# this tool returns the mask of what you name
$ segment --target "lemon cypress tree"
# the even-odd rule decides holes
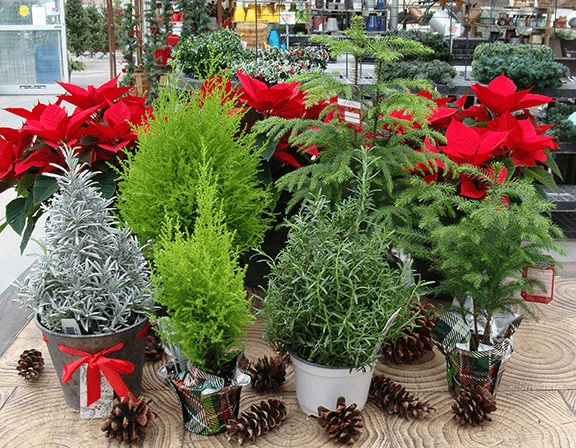
[[[244,289],[244,269],[240,267],[233,253],[234,234],[227,229],[221,201],[218,197],[218,180],[211,169],[204,150],[202,154],[203,163],[198,170],[198,181],[196,187],[196,199],[198,211],[193,234],[179,228],[177,219],[169,217],[164,221],[161,234],[154,252],[154,279],[159,289],[157,299],[166,309],[170,319],[162,321],[165,339],[179,348],[181,353],[195,366],[214,374],[220,374],[222,370],[236,354],[232,349],[244,335],[244,327],[254,321]]]
[[[197,193],[198,171],[204,151],[209,155],[208,163],[218,181],[216,196],[221,201],[225,224],[234,234],[234,249],[240,254],[258,245],[269,225],[268,211],[272,196],[258,178],[261,148],[257,147],[254,135],[240,132],[243,113],[234,109],[234,101],[227,98],[224,89],[216,88],[204,97],[198,92],[178,92],[171,88],[163,90],[153,107],[153,118],[138,129],[139,147],[135,153],[128,155],[120,175],[118,207],[122,216],[132,228],[141,241],[156,240],[160,234],[162,223],[166,215],[178,219],[182,227],[192,234],[198,213]]]

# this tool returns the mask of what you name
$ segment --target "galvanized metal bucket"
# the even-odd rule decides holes
[[[132,326],[114,333],[94,335],[69,335],[48,330],[41,323],[37,314],[34,321],[42,332],[64,394],[65,401],[75,409],[80,409],[80,370],[76,371],[68,382],[62,383],[63,368],[68,364],[79,359],[79,356],[63,352],[59,349],[59,345],[91,354],[96,354],[124,342],[124,346],[118,350],[105,355],[106,357],[128,361],[134,365],[134,371],[129,374],[120,374],[126,385],[134,396],[138,397],[142,391],[142,375],[145,357],[146,329],[148,322],[148,317],[143,317]]]

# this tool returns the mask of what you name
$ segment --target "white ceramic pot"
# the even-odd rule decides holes
[[[358,369],[351,370],[347,368],[334,368],[309,362],[290,352],[294,372],[297,398],[301,409],[307,415],[317,416],[317,406],[323,406],[331,410],[336,410],[337,397],[344,396],[346,400],[346,405],[356,403],[359,410],[363,409],[366,403],[375,365],[367,367],[365,371]]]

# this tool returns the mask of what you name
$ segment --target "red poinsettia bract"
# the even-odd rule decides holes
[[[242,85],[240,92],[240,101],[257,110],[266,118],[270,116],[275,116],[288,119],[298,118],[303,116],[305,112],[304,99],[305,101],[304,93],[297,89],[300,83],[280,83],[273,86],[269,87],[263,82],[238,72],[236,73]]]
[[[531,89],[516,91],[516,87],[512,80],[511,80],[503,74],[493,80],[485,87],[477,83],[471,86],[481,104],[497,116],[498,116],[508,111],[512,112],[523,109],[552,102],[551,98],[541,95],[529,93]]]

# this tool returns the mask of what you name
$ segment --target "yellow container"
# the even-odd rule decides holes
[[[233,17],[233,21],[238,22],[242,22],[246,20],[246,13],[245,8],[241,5],[237,5],[234,11]]]
[[[254,4],[250,4],[249,6],[248,4],[248,9],[246,10],[245,21],[248,22],[255,22],[256,20],[256,7]]]

